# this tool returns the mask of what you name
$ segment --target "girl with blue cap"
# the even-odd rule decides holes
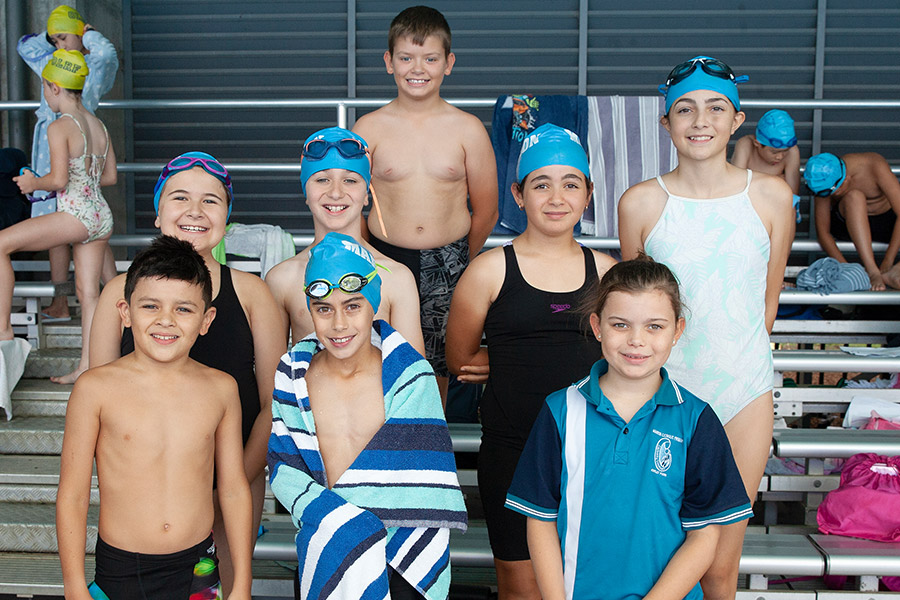
[[[228,267],[217,262],[211,253],[224,237],[226,224],[231,214],[234,197],[231,177],[224,165],[208,153],[191,151],[174,158],[165,165],[154,188],[153,206],[157,214],[155,224],[163,234],[190,242],[209,268],[213,285],[213,305],[218,312],[206,335],[199,336],[189,355],[202,364],[227,372],[237,382],[241,404],[245,470],[252,491],[254,536],[259,526],[265,491],[264,471],[267,441],[271,424],[271,403],[274,373],[283,349],[281,323],[275,302],[267,286],[258,276]],[[134,350],[134,339],[130,329],[123,329],[117,305],[124,296],[125,274],[120,274],[105,286],[98,302],[90,346],[90,367],[106,364]],[[222,586],[229,594],[233,581],[233,571],[219,504],[217,500],[214,527]]]
[[[629,188],[619,202],[619,232],[623,259],[634,259],[642,251],[669,267],[680,281],[687,313],[685,333],[665,364],[670,376],[712,406],[725,427],[748,497],[755,498],[769,452],[773,423],[772,393],[773,367],[769,335],[774,322],[793,231],[792,190],[782,179],[732,166],[726,159],[728,141],[744,120],[736,84],[748,78],[736,75],[723,61],[700,55],[675,67],[659,90],[665,95],[666,113],[659,122],[668,131],[677,150],[678,166],[671,172]],[[736,592],[738,568],[746,521],[708,532],[719,536],[714,562],[701,581],[706,598],[733,598]]]
[[[525,517],[503,507],[507,491],[530,430],[547,395],[581,377],[599,357],[600,349],[584,332],[577,310],[582,295],[615,261],[608,256],[581,246],[573,237],[573,230],[591,199],[593,188],[587,156],[574,133],[553,124],[546,124],[530,132],[523,142],[517,167],[517,180],[510,188],[518,206],[528,216],[525,232],[503,247],[492,249],[475,258],[462,276],[452,300],[448,325],[447,352],[449,368],[464,381],[487,383],[480,405],[483,436],[478,465],[478,482],[496,568],[500,597],[540,597],[528,552]],[[486,335],[487,349],[481,347],[482,333]]]
[[[755,133],[744,136],[736,142],[731,161],[734,166],[783,178],[793,191],[793,202],[796,214],[796,223],[800,222],[799,202],[800,178],[800,154],[793,120],[786,111],[774,109],[765,113],[758,122]]]

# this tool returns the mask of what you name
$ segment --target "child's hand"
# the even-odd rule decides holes
[[[487,382],[489,375],[489,365],[464,365],[460,367],[461,374],[456,377],[460,382],[478,384],[483,384]]]
[[[36,179],[34,172],[26,167],[23,167],[19,176],[13,178],[13,180],[18,186],[20,190],[23,194],[29,194],[36,190],[34,182]]]

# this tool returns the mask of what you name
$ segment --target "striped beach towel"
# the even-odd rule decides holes
[[[588,110],[588,152],[594,189],[593,199],[582,220],[582,234],[605,238],[618,237],[617,216],[617,202],[628,187],[670,171],[677,165],[677,156],[668,134],[658,121],[665,112],[665,101],[663,97],[596,96],[587,98]]]
[[[466,511],[457,478],[451,443],[433,371],[429,365],[389,324],[379,320],[373,324],[372,343],[382,351],[382,376],[386,421],[353,463],[329,489],[309,402],[305,376],[312,356],[323,348],[312,333],[283,356],[276,374],[273,404],[273,423],[268,452],[271,487],[276,497],[289,511],[299,530],[296,538],[302,599],[360,599],[388,597],[387,564],[430,600],[446,600],[450,591],[449,528],[466,529]]]

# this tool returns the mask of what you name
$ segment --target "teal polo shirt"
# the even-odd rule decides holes
[[[752,517],[752,510],[723,428],[710,406],[670,380],[664,368],[659,390],[626,424],[599,388],[598,379],[609,369],[605,359],[594,364],[589,377],[548,397],[536,421],[520,459],[507,497],[506,506],[531,518],[556,522],[561,544],[567,596],[582,599],[640,599],[648,593],[684,540],[687,531],[712,524],[727,525]],[[685,598],[698,599],[704,597],[698,583]]]

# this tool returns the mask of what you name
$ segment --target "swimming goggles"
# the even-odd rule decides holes
[[[834,191],[836,191],[844,181],[846,173],[846,169],[844,161],[840,160],[841,165],[842,169],[842,173],[840,178],[836,180],[835,184],[828,189],[824,189],[814,193],[816,197],[827,197],[833,194]]]
[[[699,57],[686,61],[674,67],[667,76],[665,86],[669,87],[682,81],[691,75],[699,65],[703,71],[709,75],[737,83],[739,80],[728,65],[718,59],[706,57]]]
[[[787,149],[797,145],[798,141],[797,137],[795,136],[786,141],[784,141],[777,139],[772,139],[766,138],[766,142],[762,145],[777,149]]]
[[[32,203],[40,202],[54,199],[58,196],[56,191],[52,191],[44,196],[36,196],[32,194],[24,194],[27,200]],[[36,178],[40,177],[38,175],[31,167],[25,166],[20,169],[19,174],[20,176],[26,172],[31,172],[34,177]]]
[[[302,155],[314,160],[320,160],[324,158],[328,152],[330,148],[336,148],[339,153],[345,158],[350,159],[358,158],[366,156],[367,150],[361,141],[353,138],[346,138],[335,141],[329,141],[322,139],[316,139],[308,141],[303,148]]]
[[[159,180],[164,181],[172,174],[193,168],[195,166],[199,166],[212,175],[223,181],[228,189],[229,193],[233,195],[231,178],[224,166],[219,161],[199,157],[178,156],[165,165],[161,173]]]
[[[327,298],[334,289],[339,289],[345,293],[350,294],[357,293],[377,275],[377,269],[365,276],[354,273],[350,273],[342,276],[337,285],[323,279],[315,280],[306,286],[305,290],[305,294],[313,299],[320,300]]]

